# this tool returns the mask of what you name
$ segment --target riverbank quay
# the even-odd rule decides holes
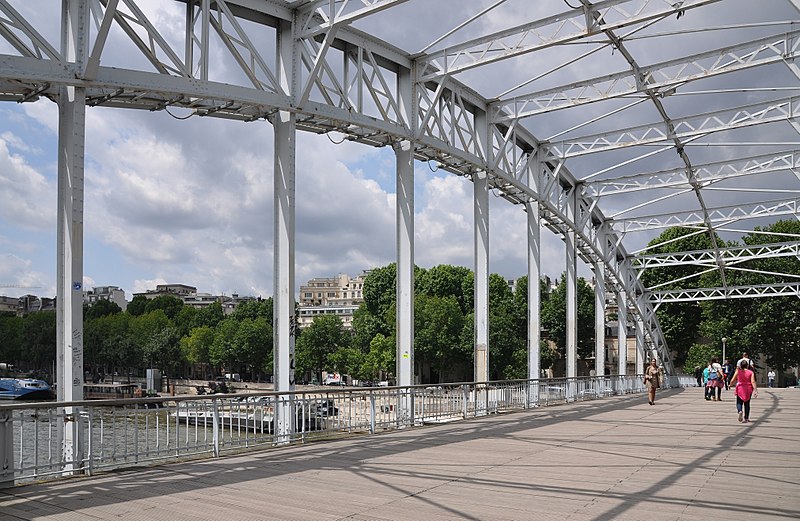
[[[782,520],[800,517],[800,428],[800,389],[762,389],[753,404],[752,424],[738,424],[733,393],[724,393],[722,402],[705,402],[700,388],[661,391],[653,407],[639,394],[476,418],[468,421],[405,429],[374,436],[334,440],[213,459],[110,472],[96,476],[14,487],[0,492],[0,516],[4,521],[127,520],[201,521],[206,520],[446,520],[465,519],[498,520],[657,520],[694,521],[722,518],[730,520]]]

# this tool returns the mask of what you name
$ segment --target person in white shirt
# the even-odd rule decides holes
[[[736,368],[740,367],[742,360],[746,360],[749,365],[750,370],[755,370],[754,363],[749,357],[747,352],[743,352],[742,357],[742,358],[738,360],[736,364]]]
[[[775,370],[770,370],[767,375],[768,379],[768,387],[772,388],[774,385],[776,375],[774,371]]]

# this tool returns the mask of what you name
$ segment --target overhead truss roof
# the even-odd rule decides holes
[[[0,99],[25,101],[54,96],[61,84],[86,88],[87,105],[182,111],[187,115],[253,120],[271,117],[278,109],[296,112],[300,129],[318,133],[337,132],[352,140],[380,147],[401,140],[412,141],[418,158],[465,177],[487,170],[491,189],[514,204],[538,201],[543,222],[556,233],[576,232],[579,253],[586,262],[604,261],[609,283],[627,288],[633,301],[648,293],[635,273],[644,267],[678,262],[705,263],[709,258],[724,283],[732,252],[714,241],[715,234],[737,234],[780,218],[800,218],[800,137],[800,69],[795,61],[800,43],[800,3],[796,0],[545,0],[536,2],[513,0],[175,0],[186,19],[182,36],[148,15],[148,2],[133,0],[89,0],[93,36],[84,60],[67,60],[47,27],[36,26],[29,2],[0,0]],[[668,226],[696,227],[712,236],[713,251],[668,257],[646,256],[645,244]],[[293,70],[278,70],[274,42],[277,36],[295,41]],[[720,298],[769,292],[724,287],[677,298]],[[785,255],[787,250],[777,246],[735,255]],[[672,294],[652,292],[646,316]]]

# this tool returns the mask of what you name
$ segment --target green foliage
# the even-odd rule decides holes
[[[27,347],[23,349],[19,367],[49,369],[55,360],[56,348],[56,311],[40,311],[26,316],[23,322],[22,335]]]
[[[184,305],[183,301],[178,297],[170,295],[160,295],[148,301],[145,308],[145,312],[152,312],[161,309],[170,320],[174,320]]]
[[[548,332],[547,337],[555,343],[561,358],[566,357],[566,303],[567,293],[566,276],[562,275],[561,281],[553,291],[542,295],[541,310],[541,326]],[[584,278],[578,278],[577,283],[577,354],[582,358],[592,356],[594,352],[594,335],[595,297],[594,292]],[[550,365],[544,365],[545,353],[542,351],[542,369],[546,368]]]
[[[695,367],[705,368],[709,364],[712,357],[721,358],[721,349],[715,346],[704,344],[694,344],[689,348],[684,365],[684,372],[688,374],[694,374]]]
[[[11,313],[0,313],[0,346],[0,361],[13,364],[17,366],[22,362],[27,341],[24,340],[23,333],[24,322],[22,317],[18,317]]]
[[[467,359],[467,354],[460,350],[459,338],[463,325],[463,317],[461,313],[459,304],[455,296],[437,296],[417,295],[415,301],[415,317],[414,353],[415,363],[419,368],[422,364],[429,363],[430,367],[440,375],[447,369],[449,365],[462,363]]]
[[[209,355],[212,365],[220,369],[223,368],[230,371],[236,362],[235,353],[234,341],[239,325],[234,319],[228,318],[219,323],[215,331],[215,336],[209,351]]]
[[[364,302],[368,310],[374,317],[383,318],[385,319],[387,311],[393,306],[396,296],[396,264],[393,263],[385,267],[372,270],[365,279],[362,291]],[[384,329],[382,333],[388,333]]]
[[[193,364],[202,364],[206,365],[210,363],[210,351],[215,337],[215,333],[214,329],[208,326],[202,326],[192,329],[189,335],[182,337],[180,342],[183,357]]]
[[[674,362],[678,366],[684,363],[690,347],[701,338],[699,332],[702,316],[701,308],[697,303],[688,302],[686,303],[668,303],[659,307],[657,315],[668,346],[675,354]],[[645,269],[642,274],[642,282],[647,287],[657,287],[662,290],[686,287],[702,287],[710,282],[705,278],[701,277],[704,267],[687,263],[685,265]],[[649,243],[648,253],[652,254],[704,250],[711,249],[713,244],[708,233],[686,228],[674,227],[668,229]],[[720,247],[725,246],[725,242],[715,236],[715,240]]]
[[[251,375],[267,365],[267,360],[272,361],[272,344],[273,332],[271,323],[264,316],[257,316],[253,319],[247,317],[240,321],[233,342],[233,358],[242,366],[247,368]]]
[[[114,314],[121,313],[122,311],[118,304],[109,300],[98,300],[84,312],[84,318],[89,320]]]
[[[318,315],[309,327],[305,329],[296,342],[296,372],[300,373],[312,370],[321,381],[321,371],[333,369],[331,355],[340,349],[350,347],[350,333],[344,329],[344,325],[338,315]]]
[[[361,378],[374,381],[379,380],[382,376],[394,373],[396,360],[395,338],[391,337],[388,338],[379,333],[372,338],[368,352],[365,356],[361,369],[358,374]]]
[[[472,273],[469,268],[449,265],[439,265],[426,270],[420,270],[418,279],[416,284],[418,293],[430,296],[440,297],[451,296],[456,298],[462,314],[470,312],[472,308],[473,295],[472,282]],[[469,284],[464,283],[469,280]]]
[[[131,316],[138,316],[143,315],[146,311],[148,300],[144,295],[138,295],[133,298],[131,302],[127,305],[126,312]]]

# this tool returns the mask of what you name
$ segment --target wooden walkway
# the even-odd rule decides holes
[[[777,520],[800,519],[800,389],[764,389],[753,403],[752,424],[738,424],[732,391],[724,393],[722,402],[706,402],[698,388],[660,392],[655,406],[650,406],[643,395],[627,396],[364,437],[269,450],[244,455],[115,472],[89,478],[70,479],[0,491],[0,520],[75,521],[110,520],[121,521],[408,520],[547,520],[570,521],[629,520],[642,521]]]

